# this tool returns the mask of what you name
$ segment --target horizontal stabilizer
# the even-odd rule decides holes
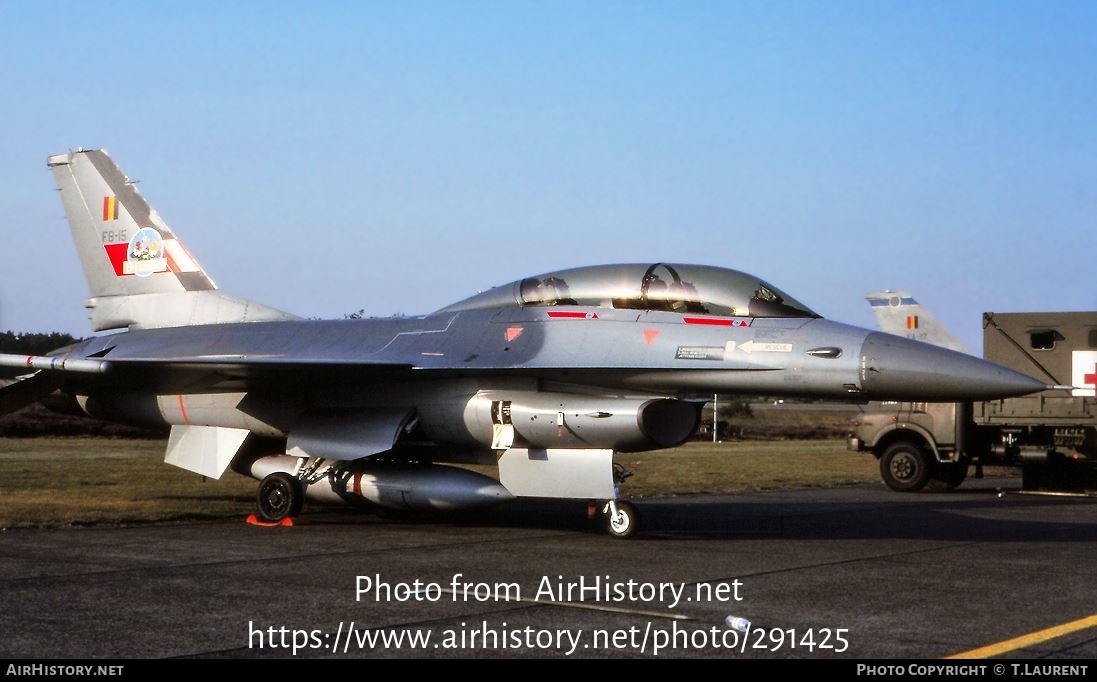
[[[36,373],[23,379],[17,380],[8,385],[0,387],[0,414],[7,414],[20,409],[50,394],[61,385],[56,376],[41,372]]]
[[[167,463],[212,479],[219,479],[232,461],[249,434],[249,430],[223,427],[177,425],[172,427],[165,457]]]

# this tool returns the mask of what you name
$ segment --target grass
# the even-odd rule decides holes
[[[622,487],[622,492],[631,497],[729,492],[794,487],[826,487],[879,481],[877,461],[869,454],[847,452],[844,441],[826,440],[791,440],[787,441],[744,441],[717,443],[690,443],[675,449],[640,453],[620,453],[615,460],[634,473]]]
[[[20,439],[0,438],[0,528],[199,519],[246,515],[252,511],[256,482],[230,472],[219,481],[205,481],[199,476],[163,463],[166,441],[58,437]]]
[[[242,517],[254,511],[255,481],[228,471],[220,481],[212,481],[163,463],[165,441],[58,437],[17,439],[0,438],[0,528],[124,523]],[[846,452],[842,441],[829,440],[691,443],[673,450],[619,454],[616,460],[636,474],[623,485],[622,494],[631,497],[729,492],[787,487],[832,486],[878,481],[876,461],[869,455]],[[494,468],[484,468],[484,473],[495,475]]]

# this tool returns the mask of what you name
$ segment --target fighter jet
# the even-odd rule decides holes
[[[258,515],[270,523],[298,515],[304,498],[394,509],[457,510],[526,496],[596,500],[611,536],[628,537],[639,527],[635,509],[618,496],[624,472],[614,466],[613,453],[675,447],[694,434],[705,397],[718,393],[845,399],[975,400],[1023,394],[1044,389],[1044,383],[998,365],[919,342],[822,319],[806,305],[760,278],[723,267],[662,263],[621,264],[565,269],[506,283],[426,315],[388,319],[307,320],[223,293],[104,150],[81,150],[49,157],[91,293],[87,302],[94,331],[116,330],[41,356],[0,356],[0,364],[27,368],[25,379],[0,392],[0,404],[8,408],[59,390],[76,411],[122,423],[171,425],[165,462],[217,480],[229,469],[258,479]],[[446,464],[471,462],[497,465],[498,480]]]

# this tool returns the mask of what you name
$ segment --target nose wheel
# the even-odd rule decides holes
[[[639,523],[639,514],[633,505],[627,502],[610,500],[603,506],[603,513],[605,517],[606,529],[609,535],[616,538],[625,539],[632,537],[638,529]]]

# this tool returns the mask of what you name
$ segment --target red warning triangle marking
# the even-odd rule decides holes
[[[642,331],[645,345],[651,345],[660,333],[660,330],[658,329],[647,328]]]

